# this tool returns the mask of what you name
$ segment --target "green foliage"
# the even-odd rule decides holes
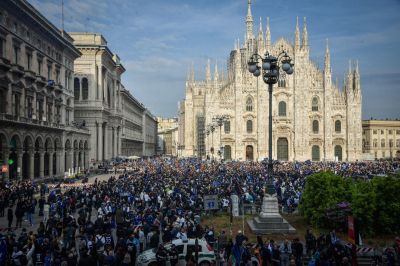
[[[320,227],[328,226],[328,221],[326,215],[326,210],[344,201],[350,202],[353,214],[359,222],[359,229],[365,234],[371,235],[381,233],[395,233],[400,232],[400,225],[399,221],[400,213],[400,179],[396,177],[376,177],[369,181],[360,180],[356,182],[349,178],[343,178],[332,173],[328,172],[323,172],[307,177],[306,185],[300,203],[299,210],[308,222]]]

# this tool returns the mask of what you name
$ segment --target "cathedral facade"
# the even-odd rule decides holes
[[[237,42],[229,57],[227,64],[227,75],[219,72],[216,65],[212,76],[210,62],[206,66],[205,80],[196,80],[193,68],[189,74],[186,83],[185,100],[179,104],[179,147],[183,156],[191,156],[240,160],[259,160],[268,157],[268,113],[269,103],[267,86],[260,77],[255,77],[247,70],[250,57],[255,53],[262,55],[267,52],[276,56],[284,51],[292,58],[294,65],[294,73],[290,75],[281,74],[278,83],[274,84],[272,104],[273,126],[272,138],[273,159],[284,161],[300,160],[354,161],[362,158],[362,129],[361,108],[362,100],[358,65],[349,65],[341,90],[332,80],[329,49],[327,44],[324,65],[322,71],[310,58],[306,20],[300,33],[298,20],[294,34],[294,44],[282,37],[272,44],[268,18],[265,33],[262,28],[261,19],[258,34],[254,34],[250,0],[246,20],[246,34],[244,44]],[[215,124],[215,117],[224,115],[227,119],[221,125]]]

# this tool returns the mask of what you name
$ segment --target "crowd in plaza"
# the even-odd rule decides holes
[[[347,249],[339,245],[334,231],[326,235],[314,236],[311,231],[301,240],[287,241],[277,244],[272,239],[265,242],[259,237],[257,243],[250,243],[240,231],[233,240],[224,232],[216,232],[213,228],[203,227],[199,222],[203,209],[203,195],[218,195],[222,208],[229,210],[230,194],[237,194],[244,202],[251,203],[260,202],[263,196],[263,186],[267,177],[267,170],[264,162],[230,162],[222,163],[189,159],[155,159],[121,162],[114,164],[115,174],[105,181],[96,181],[92,184],[79,187],[72,187],[62,191],[58,189],[49,190],[44,186],[40,186],[28,181],[2,183],[0,189],[0,216],[8,221],[8,228],[3,228],[0,237],[0,265],[135,265],[137,255],[148,249],[155,249],[159,265],[165,265],[167,256],[159,244],[178,239],[204,238],[217,252],[217,260],[228,265],[246,265],[255,259],[262,265],[300,265],[303,253],[313,256],[314,265],[326,264],[330,261],[335,261],[337,265],[351,265],[351,255]],[[375,175],[385,174],[396,171],[400,164],[395,162],[324,163],[305,162],[287,162],[274,164],[274,183],[282,210],[291,211],[296,210],[307,176],[322,170],[329,170],[346,177],[367,179]],[[193,254],[187,254],[187,266],[193,262]]]

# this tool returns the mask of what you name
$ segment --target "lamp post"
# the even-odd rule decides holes
[[[211,132],[212,138],[211,136],[212,145],[211,143],[211,148],[210,150],[212,155],[212,159],[214,159],[214,154],[213,139],[213,134],[215,130],[215,126],[212,122],[209,126],[209,128]]]
[[[221,137],[221,132],[222,126],[224,122],[228,121],[229,117],[226,115],[218,115],[214,117],[212,119],[214,123],[219,126],[219,138],[220,148],[219,150],[220,160],[222,160],[223,144],[222,146]]]
[[[279,79],[280,70],[283,70],[286,74],[290,75],[294,72],[293,64],[291,59],[286,52],[282,52],[276,57],[266,52],[264,56],[262,56],[256,53],[252,55],[248,64],[248,69],[255,77],[259,77],[262,74],[263,81],[268,84],[269,100],[269,128],[268,151],[268,175],[269,183],[272,184],[273,163],[272,160],[272,98],[273,84],[277,83]]]

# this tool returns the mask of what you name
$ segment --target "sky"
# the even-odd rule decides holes
[[[126,70],[122,77],[123,85],[156,116],[173,117],[177,115],[177,103],[184,98],[185,84],[189,66],[194,65],[196,79],[203,79],[207,60],[218,63],[219,69],[226,69],[226,63],[230,52],[234,47],[235,40],[239,38],[242,44],[245,32],[245,19],[247,12],[247,0],[64,0],[64,30],[73,32],[80,31],[101,33],[106,39],[111,50],[119,55]],[[333,77],[334,83],[337,77],[340,82],[348,68],[349,60],[358,60],[360,69],[364,119],[388,119],[400,118],[400,68],[396,67],[400,60],[400,0],[300,0],[277,0],[273,1],[261,0],[252,0],[255,35],[258,30],[260,16],[265,31],[266,16],[270,18],[270,26],[272,43],[282,37],[293,40],[297,15],[302,29],[302,17],[307,17],[307,25],[311,59],[322,67],[325,53],[326,39],[329,39]],[[61,28],[61,0],[27,0],[55,25]]]

